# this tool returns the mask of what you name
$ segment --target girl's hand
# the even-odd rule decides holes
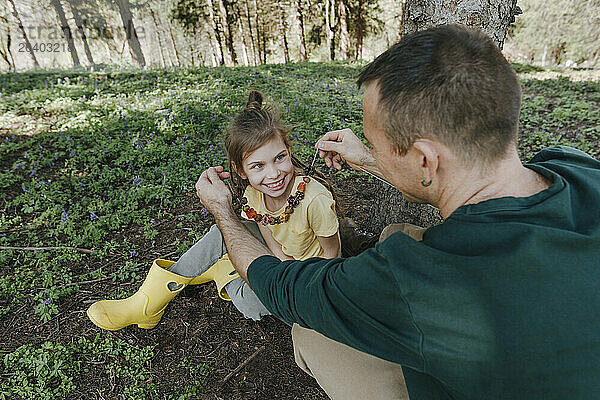
[[[232,193],[222,179],[230,178],[229,172],[225,172],[223,166],[217,166],[209,168],[202,173],[195,185],[198,197],[206,209],[217,218],[217,215],[221,215],[222,213],[231,211]]]

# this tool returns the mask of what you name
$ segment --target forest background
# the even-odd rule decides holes
[[[79,399],[324,400],[328,398],[313,379],[295,366],[289,327],[275,318],[245,320],[230,303],[219,299],[213,284],[188,287],[172,301],[160,325],[147,331],[131,326],[115,332],[101,331],[88,320],[85,309],[100,299],[122,299],[136,292],[154,258],[177,259],[204,235],[214,220],[198,201],[193,190],[196,179],[207,166],[226,163],[221,138],[229,119],[245,102],[250,87],[259,90],[280,107],[286,123],[294,127],[290,135],[294,152],[304,162],[312,161],[315,141],[326,131],[348,127],[362,137],[362,94],[354,82],[365,64],[409,31],[447,20],[447,14],[458,14],[466,24],[482,26],[511,60],[523,90],[518,146],[520,159],[526,161],[546,146],[569,145],[600,159],[600,71],[598,67],[600,1],[493,0],[378,0],[324,0],[320,2],[256,0],[0,0],[0,323],[0,400]],[[440,222],[434,208],[405,202],[398,191],[350,168],[334,172],[317,163],[336,188],[340,205],[362,231],[376,236],[388,222],[408,222],[427,227]],[[485,4],[485,10],[472,8],[472,4]]]
[[[164,0],[0,0],[0,70],[25,70],[33,68],[80,67],[108,64],[166,67],[181,66],[218,66],[255,65],[296,61],[318,61],[371,59],[399,40],[402,30],[401,23],[406,1],[378,0],[326,0],[318,1],[296,0]],[[597,67],[600,53],[600,0],[560,0],[549,2],[538,0],[518,0],[522,13],[511,27],[504,45],[505,52],[513,61],[532,62],[542,66]]]

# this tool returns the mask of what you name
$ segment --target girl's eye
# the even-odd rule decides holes
[[[286,154],[281,154],[277,156],[276,159],[277,160],[281,160],[285,158]]]
[[[252,168],[259,169],[264,165],[260,164],[254,164],[252,167]]]

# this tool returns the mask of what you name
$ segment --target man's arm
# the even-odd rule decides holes
[[[213,215],[225,241],[230,260],[242,278],[247,282],[247,270],[252,261],[263,255],[273,255],[270,250],[251,234],[238,218],[231,205],[231,192],[222,180],[230,177],[229,173],[224,171],[222,166],[208,168],[202,173],[196,184],[197,194],[205,207]]]

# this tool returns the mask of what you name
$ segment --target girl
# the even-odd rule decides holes
[[[263,107],[263,95],[259,92],[251,90],[246,107],[232,122],[228,128],[225,144],[234,184],[234,196],[241,197],[242,217],[248,220],[244,225],[269,248],[273,254],[283,260],[292,259],[303,260],[312,257],[335,258],[341,254],[338,224],[332,192],[315,179],[301,174],[303,165],[291,155],[287,129],[282,125],[278,113],[267,107]],[[102,300],[91,305],[87,313],[92,322],[101,328],[109,330],[117,330],[135,323],[141,328],[150,329],[158,324],[168,303],[189,284],[199,284],[215,280],[220,297],[232,301],[235,306],[245,317],[257,320],[270,313],[262,304],[248,285],[239,277],[228,258],[220,231],[214,224],[204,237],[187,251],[178,261],[155,260],[145,280],[139,290],[129,298],[121,300]],[[244,187],[243,197],[239,196]]]

